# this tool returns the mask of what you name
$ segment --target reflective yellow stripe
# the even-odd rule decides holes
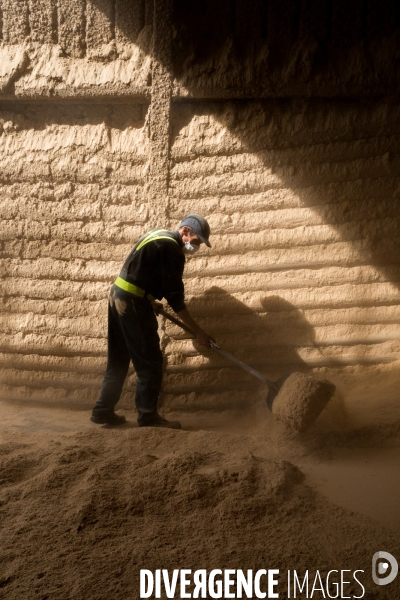
[[[177,244],[179,243],[173,238],[169,236],[157,236],[149,239],[143,240],[140,245],[135,249],[138,250],[144,246],[146,244],[152,241],[162,239],[167,239],[176,243]]]
[[[157,236],[159,232],[165,231],[167,230],[163,229],[160,228],[146,234],[142,241],[141,241],[135,249],[136,251],[138,250],[149,241],[151,241]]]
[[[132,294],[142,298],[144,297],[146,292],[142,289],[137,286],[126,281],[120,277],[119,277],[115,280],[114,284],[121,288],[122,289]]]
[[[146,240],[151,237],[156,235],[160,232],[162,231],[166,231],[166,230],[161,228],[157,228],[157,229],[151,231],[144,235],[142,241]]]
[[[157,230],[152,232],[147,235],[138,245],[135,250],[137,251],[140,250],[143,246],[152,241],[154,241],[160,239],[167,239],[172,241],[178,244],[178,242],[173,238],[169,236],[164,236],[158,235],[158,232],[164,231],[168,231],[167,230],[159,229]]]
[[[146,296],[146,291],[136,285],[132,284],[118,276],[114,283],[114,284],[120,288],[132,294],[142,298]],[[167,239],[172,241],[179,245],[177,241],[173,237],[167,236],[162,236],[157,234],[160,232],[164,232],[168,230],[162,229],[157,229],[147,234],[145,238],[138,245],[135,249],[136,251],[140,250],[143,246],[152,241],[160,239]],[[155,302],[155,298],[151,294],[147,294],[147,297],[151,303]]]

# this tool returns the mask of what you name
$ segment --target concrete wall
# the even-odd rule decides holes
[[[214,247],[198,254],[188,263],[186,285],[192,310],[226,349],[272,376],[308,367],[324,371],[324,367],[392,361],[400,359],[400,312],[399,205],[392,200],[399,185],[400,110],[380,100],[366,108],[356,102],[280,101],[175,106],[174,110],[171,151],[170,214],[175,219],[194,208],[211,217]],[[235,394],[245,402],[249,395],[237,390],[252,390],[252,383],[247,375],[226,365],[219,357],[193,355],[192,343],[187,341],[179,344],[168,344],[169,362],[165,388],[173,393],[183,392],[182,403],[191,389],[198,392],[196,401],[229,404]]]
[[[2,222],[2,366],[3,396],[55,400],[62,399],[91,400],[96,396],[100,374],[104,367],[106,323],[106,297],[109,287],[132,243],[148,225],[150,207],[144,189],[149,143],[147,129],[144,125],[148,107],[144,105],[39,105],[20,106],[0,113],[2,125],[1,148],[2,181],[0,188],[0,206]]]
[[[89,406],[96,399],[105,362],[106,299],[108,288],[138,235],[155,225],[175,226],[186,212],[202,212],[211,222],[213,247],[188,261],[185,279],[190,309],[226,349],[273,377],[292,369],[311,370],[340,380],[340,374],[353,369],[375,369],[375,365],[397,372],[400,355],[400,289],[399,128],[397,47],[399,14],[388,1],[377,13],[372,2],[321,2],[319,13],[309,2],[224,2],[219,4],[170,2],[75,0],[55,2],[3,0],[1,5],[0,86],[0,191],[2,278],[1,325],[1,397]],[[181,335],[176,328],[160,323],[162,342],[166,357],[165,406],[191,409],[245,404],[256,394],[257,383],[212,355],[199,353],[189,341],[169,337]],[[130,404],[135,378],[131,375],[122,402]]]

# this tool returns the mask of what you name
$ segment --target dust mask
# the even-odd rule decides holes
[[[182,249],[185,255],[192,255],[196,253],[200,248],[200,246],[198,245],[193,245],[189,242],[191,241],[186,241]]]

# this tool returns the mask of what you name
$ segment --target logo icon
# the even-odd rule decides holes
[[[372,577],[375,584],[380,585],[386,585],[392,582],[396,577],[398,573],[398,565],[397,561],[393,555],[387,552],[381,551],[375,553],[372,560]]]

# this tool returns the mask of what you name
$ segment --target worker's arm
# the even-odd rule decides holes
[[[171,241],[162,240],[159,244],[159,255],[161,270],[162,295],[167,301],[171,308],[177,313],[185,308],[184,293],[184,285],[182,279],[185,261],[185,258],[179,246]]]
[[[215,339],[203,330],[196,322],[190,314],[186,306],[184,309],[176,313],[180,320],[186,324],[195,333],[197,341],[202,345],[209,348],[209,342],[211,341],[215,342]],[[156,314],[159,314],[158,310],[163,308],[163,303],[154,300],[153,305]]]
[[[190,314],[187,308],[184,309],[176,313],[181,320],[189,327],[193,330],[196,335],[197,341],[202,345],[208,348],[210,347],[210,341],[216,342],[214,338],[203,330],[196,322]]]

